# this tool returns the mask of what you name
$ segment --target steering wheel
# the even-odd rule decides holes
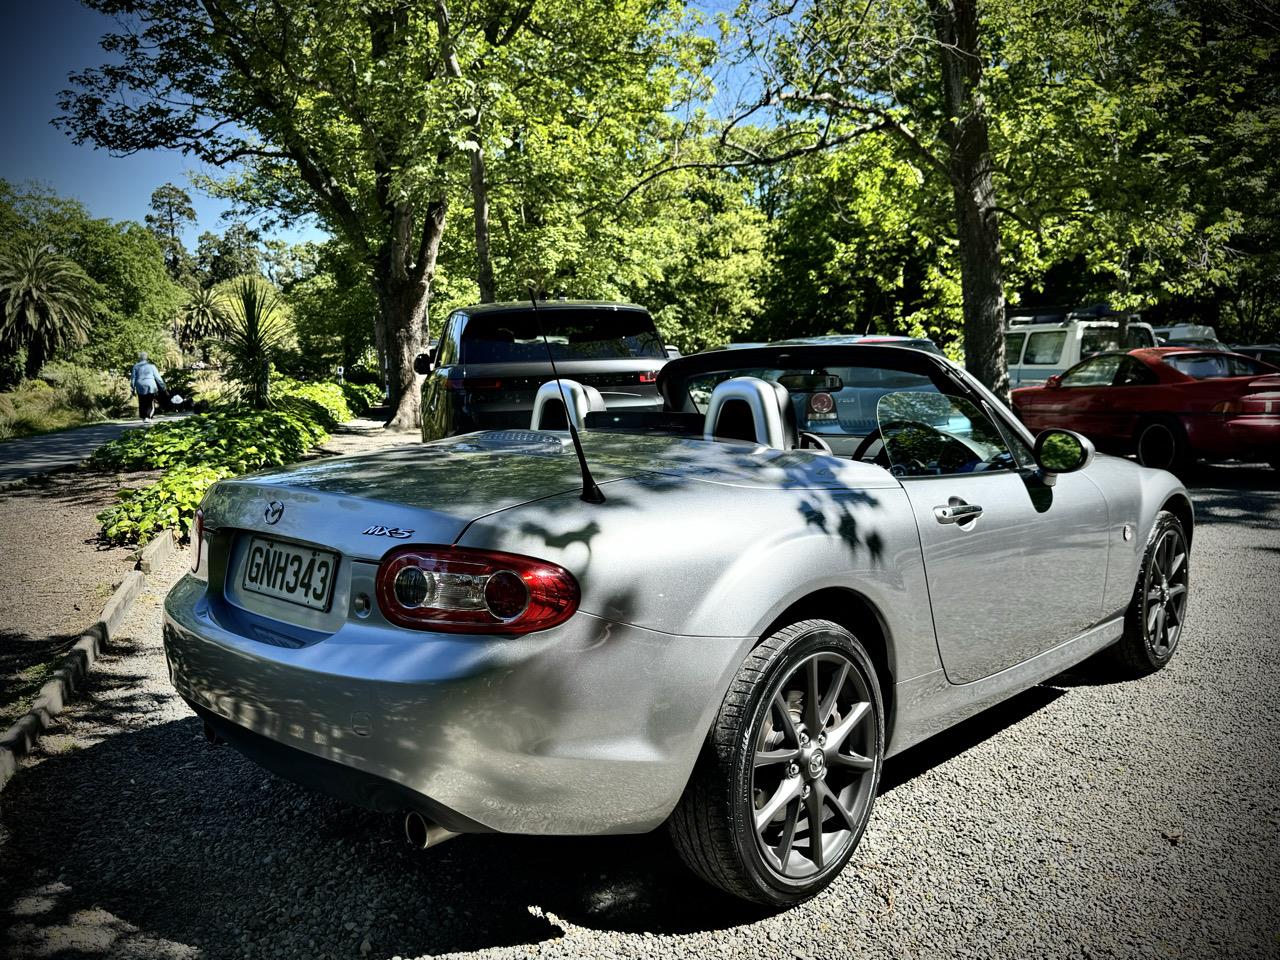
[[[859,444],[850,457],[854,460],[862,460],[869,447],[877,440],[883,441],[883,434],[887,430],[916,427],[929,431],[945,441],[951,439],[947,435],[928,425],[917,421],[895,420],[877,425]],[[877,460],[882,455],[877,454]]]
[[[820,436],[811,432],[801,431],[799,434],[799,449],[817,449],[829,454],[835,453],[828,442]]]

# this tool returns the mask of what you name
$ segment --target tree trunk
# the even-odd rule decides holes
[[[981,88],[982,60],[979,48],[976,0],[932,0],[931,9],[937,42],[946,117],[945,133],[949,151],[949,170],[955,204],[961,271],[965,368],[1003,400],[1008,398],[1008,377],[1004,338],[1005,309],[999,217],[995,196],[988,120]]]
[[[27,351],[24,364],[25,378],[29,380],[36,379],[46,359],[46,352],[43,341],[38,337],[34,337],[27,345]]]
[[[374,280],[380,307],[381,340],[386,356],[389,403],[396,411],[386,427],[397,430],[414,430],[420,426],[420,379],[414,368],[415,356],[425,351],[428,342],[427,313],[440,242],[444,229],[447,206],[443,200],[429,205],[415,262],[407,265],[398,256],[399,244],[387,242],[380,248],[374,267]]]
[[[482,146],[479,113],[473,133],[477,147],[470,155],[470,178],[473,197],[473,204],[479,297],[480,303],[491,303],[495,301],[495,281],[490,249],[489,226],[489,206],[486,175]]]
[[[480,108],[477,100],[474,106],[475,111],[472,133],[475,148],[470,154],[470,180],[472,191],[477,263],[477,277],[480,303],[489,303],[495,300],[494,281],[489,239],[489,208],[483,152],[483,137]],[[455,79],[462,79],[462,70],[452,40],[449,10],[444,0],[435,0],[435,18],[439,32],[441,49],[447,75]]]

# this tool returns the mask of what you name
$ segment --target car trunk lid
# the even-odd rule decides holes
[[[205,505],[206,523],[211,527],[256,531],[280,538],[324,545],[352,559],[378,560],[391,548],[405,542],[452,544],[473,519],[521,504],[581,489],[581,479],[577,461],[565,434],[512,430],[468,435],[428,444],[413,443],[370,454],[330,459],[218,483]],[[637,473],[633,465],[614,462],[595,470],[599,483]]]

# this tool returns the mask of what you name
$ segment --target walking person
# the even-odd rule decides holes
[[[145,421],[153,420],[155,403],[158,392],[168,389],[157,367],[149,361],[147,352],[140,352],[138,362],[133,366],[130,379],[131,391],[137,396],[138,402],[139,418]]]

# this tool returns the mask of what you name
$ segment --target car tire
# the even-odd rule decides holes
[[[737,897],[773,908],[786,908],[814,897],[836,877],[852,855],[868,821],[880,779],[884,750],[884,710],[876,671],[866,651],[846,629],[830,621],[806,620],[779,629],[754,649],[730,684],[693,774],[668,824],[676,849],[688,866],[705,881]]]
[[[1135,440],[1135,452],[1140,465],[1177,473],[1186,469],[1191,463],[1190,447],[1183,428],[1176,420],[1161,418],[1146,421],[1140,425]]]
[[[1114,664],[1123,676],[1133,678],[1149,675],[1167,665],[1175,653],[1185,624],[1189,591],[1189,547],[1182,524],[1172,512],[1160,511],[1145,548],[1133,597],[1126,613],[1124,634],[1112,649]]]

